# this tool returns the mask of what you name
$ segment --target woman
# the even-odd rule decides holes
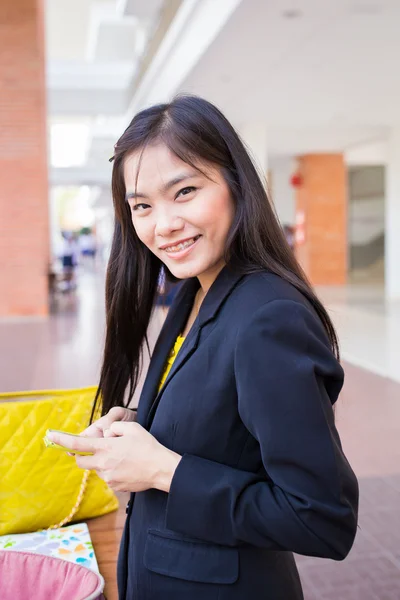
[[[236,132],[216,107],[198,97],[179,97],[171,103],[152,107],[137,114],[116,145],[112,183],[116,222],[107,282],[107,335],[99,391],[103,400],[102,417],[88,428],[73,448],[93,452],[93,456],[75,458],[82,468],[95,469],[114,489],[132,491],[118,565],[119,594],[122,600],[243,600],[298,600],[304,597],[292,553],[342,560],[349,552],[356,532],[358,491],[356,479],[343,453],[331,409],[344,382],[333,325],[289,249],[254,166]],[[162,265],[171,278],[184,281],[172,305],[154,351],[136,414],[126,408],[137,383],[141,357]],[[52,439],[65,444],[63,435]]]

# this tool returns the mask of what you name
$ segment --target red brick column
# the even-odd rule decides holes
[[[47,293],[47,272],[49,256],[46,127],[46,105],[43,0],[0,0],[0,291],[0,316],[17,315],[46,315],[48,310]]]
[[[303,268],[313,284],[345,284],[347,276],[347,173],[342,154],[321,154],[319,155],[304,155],[298,159],[299,172],[302,181],[296,192],[296,217],[298,229],[296,239],[296,254]]]

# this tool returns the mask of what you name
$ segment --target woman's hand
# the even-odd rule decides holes
[[[102,438],[98,437],[72,437],[65,434],[53,433],[47,435],[55,443],[68,447],[73,451],[92,452],[91,456],[75,456],[77,464],[82,469],[95,470],[100,477],[115,491],[121,491],[138,492],[153,488],[168,492],[176,469],[180,461],[181,456],[160,444],[146,429],[134,422],[114,421],[110,426],[111,436]]]
[[[122,407],[113,407],[106,415],[100,418],[93,423],[80,434],[82,436],[99,438],[108,437],[113,434],[110,429],[111,425],[115,422],[132,422],[136,420],[136,411]]]

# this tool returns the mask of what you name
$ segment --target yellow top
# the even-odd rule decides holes
[[[176,340],[174,346],[171,351],[167,360],[163,374],[161,379],[159,385],[158,391],[160,391],[166,380],[174,362],[177,355],[185,339],[185,338],[179,335]]]

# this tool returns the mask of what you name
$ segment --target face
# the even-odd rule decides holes
[[[227,185],[219,169],[210,165],[201,166],[203,174],[178,158],[162,143],[147,147],[142,155],[136,187],[136,179],[140,153],[133,154],[125,160],[124,173],[127,201],[130,205],[133,225],[139,238],[168,268],[174,276],[180,279],[198,276],[202,288],[207,291],[224,265],[223,257],[226,239],[234,217],[234,205]]]

